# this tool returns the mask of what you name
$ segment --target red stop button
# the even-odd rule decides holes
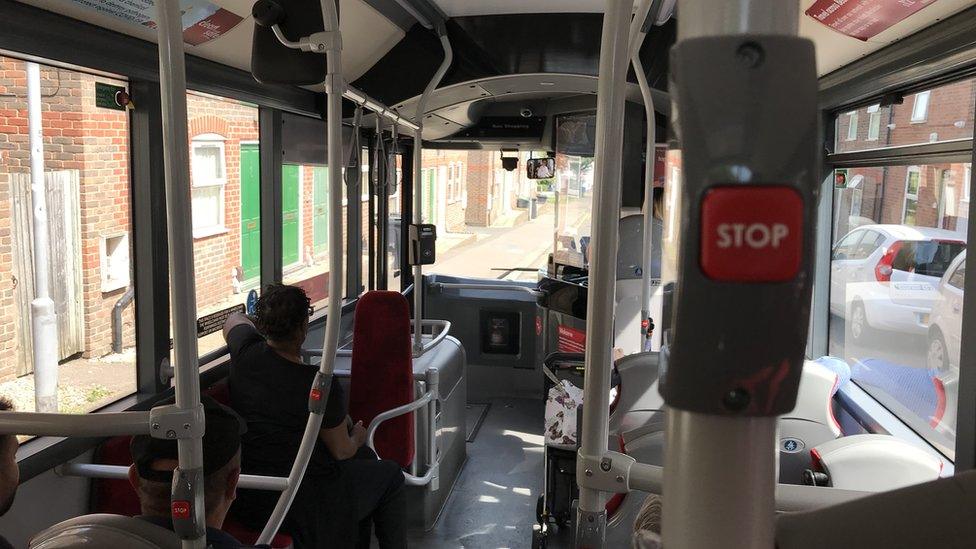
[[[171,514],[173,519],[177,519],[186,520],[191,518],[191,505],[189,501],[183,500],[177,500],[171,502]]]
[[[703,200],[701,210],[701,240],[700,263],[703,273],[712,280],[732,282],[782,282],[794,279],[800,269],[802,246],[803,201],[799,193],[792,188],[783,186],[729,186],[715,188],[707,192]]]

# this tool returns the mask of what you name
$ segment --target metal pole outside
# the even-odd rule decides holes
[[[586,464],[599,459],[608,451],[610,372],[612,357],[616,253],[618,242],[618,224],[620,204],[623,129],[626,92],[626,75],[629,65],[628,37],[633,4],[632,0],[608,0],[603,21],[598,90],[593,217],[587,311],[583,419],[577,473],[578,478],[593,474]],[[601,491],[581,486],[577,522],[576,544],[580,547],[595,547],[603,545],[606,524],[605,495]]]
[[[324,333],[323,352],[319,370],[311,394],[309,419],[294,463],[288,477],[288,487],[282,494],[258,540],[257,544],[268,544],[280,528],[300,486],[319,435],[325,406],[328,400],[335,364],[341,318],[341,299],[343,287],[342,272],[342,177],[342,136],[341,132],[343,83],[341,69],[341,43],[337,8],[334,0],[321,0],[325,32],[335,33],[335,37],[326,51],[327,61],[326,91],[327,97],[327,155],[330,191],[329,200],[329,217],[333,225],[329,235],[329,257],[330,269],[327,317]]]
[[[198,432],[196,437],[178,439],[178,467],[174,474],[174,492],[180,483],[186,488],[192,511],[194,531],[181,533],[184,548],[205,548],[205,511],[203,491],[202,411],[197,360],[196,307],[190,193],[186,88],[182,21],[179,2],[171,0],[157,3],[158,34],[163,127],[163,155],[164,159],[171,290],[170,295],[173,327],[175,364],[174,371],[175,407],[182,412],[196,412],[200,425],[190,425]]]
[[[422,183],[420,179],[422,166],[422,143],[423,119],[425,115],[426,105],[430,95],[440,82],[453,60],[453,51],[446,30],[442,27],[437,30],[444,52],[444,59],[423,92],[417,106],[415,121],[418,127],[414,132],[413,150],[414,154],[413,163],[414,201],[413,224],[422,224]],[[414,303],[414,355],[419,356],[423,350],[422,336],[423,278],[423,265],[414,265],[413,270],[414,287],[413,291]]]
[[[56,308],[49,291],[50,271],[50,246],[44,165],[40,69],[37,63],[27,62],[28,128],[29,133],[34,275],[34,297],[31,303],[35,406],[36,412],[57,412],[58,367],[59,353],[58,329]]]

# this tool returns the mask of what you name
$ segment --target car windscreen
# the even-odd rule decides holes
[[[955,257],[966,249],[966,245],[961,242],[932,240],[934,241],[914,241],[902,242],[892,265],[893,269],[924,275],[936,277],[942,277],[950,264]]]

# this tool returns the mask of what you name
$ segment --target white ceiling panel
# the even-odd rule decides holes
[[[343,35],[343,72],[346,79],[350,81],[357,79],[393,47],[404,35],[403,31],[370,6],[360,0],[340,0],[340,29]],[[210,0],[214,3],[244,18],[240,23],[222,36],[198,46],[184,45],[187,53],[243,70],[249,70],[253,24],[250,14],[254,0]],[[69,0],[21,0],[25,3],[128,35],[155,42],[156,34],[154,30],[127,22],[113,16],[101,13]]]

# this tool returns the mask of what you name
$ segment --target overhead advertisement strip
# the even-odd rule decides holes
[[[182,16],[183,38],[185,43],[195,46],[208,42],[225,34],[242,21],[243,17],[207,0],[179,0]],[[157,25],[155,0],[70,0],[84,8],[128,22],[132,24],[155,29]]]
[[[900,1],[882,0],[818,0],[804,13],[822,24],[841,34],[864,41],[868,40],[937,1],[935,0]]]

